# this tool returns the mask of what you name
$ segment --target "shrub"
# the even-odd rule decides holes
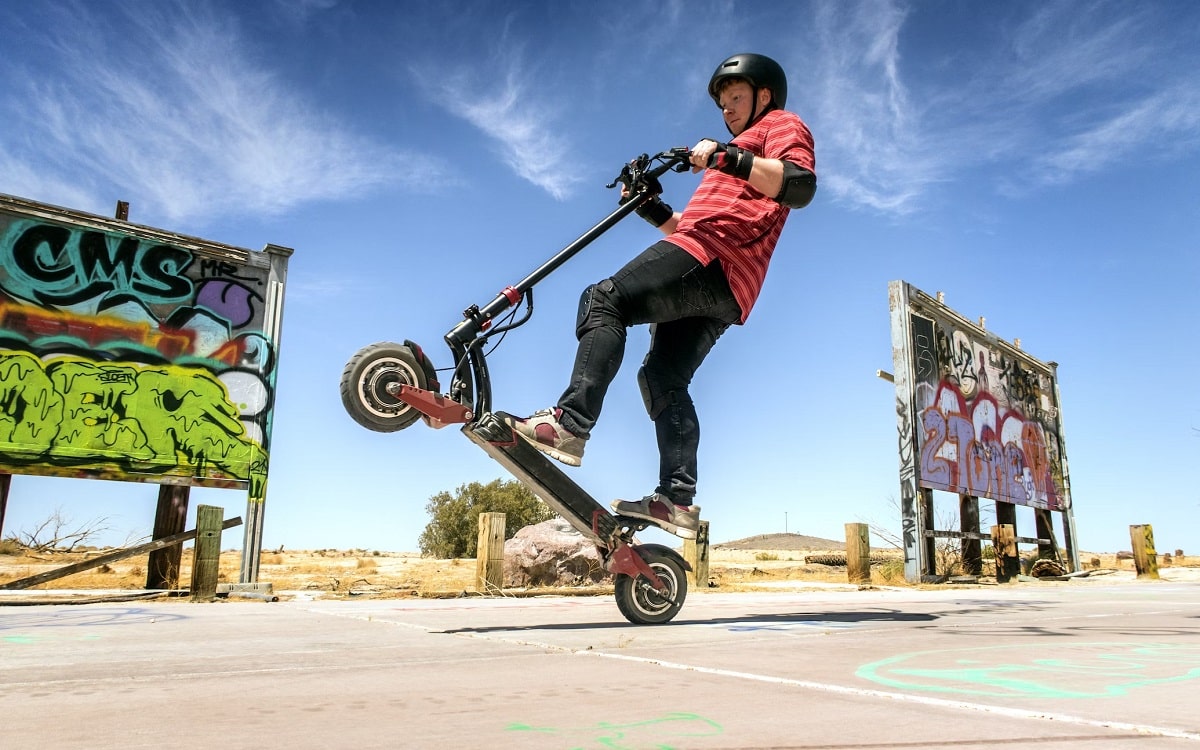
[[[520,528],[554,518],[555,514],[528,489],[515,480],[504,481],[497,479],[485,485],[478,482],[462,485],[453,494],[443,491],[430,498],[426,507],[431,520],[417,540],[423,555],[441,558],[473,558],[476,554],[479,514],[485,512],[500,512],[506,515],[505,538],[511,538]]]

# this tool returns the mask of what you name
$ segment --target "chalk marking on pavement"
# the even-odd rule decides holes
[[[619,654],[587,648],[557,645],[528,639],[503,637],[488,634],[467,632],[447,633],[443,630],[397,620],[366,616],[356,613],[338,613],[327,610],[309,609],[315,613],[365,620],[438,634],[518,645],[574,655],[637,663],[669,669],[751,681],[782,685],[848,696],[889,700],[955,710],[967,710],[1012,718],[1051,721],[1085,727],[1119,731],[1200,742],[1200,733],[1185,731],[1145,724],[1091,719],[1067,714],[1016,708],[841,685],[686,664],[647,657]]]

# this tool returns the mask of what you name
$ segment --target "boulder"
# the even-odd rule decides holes
[[[593,544],[560,517],[523,528],[504,544],[504,586],[510,587],[569,586],[593,584],[605,580],[609,574],[603,568],[599,552]]]

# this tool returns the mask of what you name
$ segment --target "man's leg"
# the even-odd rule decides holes
[[[653,327],[651,346],[638,376],[648,412],[655,425],[660,458],[659,483],[655,490],[679,506],[690,506],[696,493],[697,475],[697,456],[700,433],[697,413],[688,389],[695,372],[729,323],[715,318],[698,317],[658,324]]]
[[[710,273],[687,252],[670,243],[663,241],[652,246],[635,258],[610,278],[587,288],[581,298],[576,331],[579,342],[571,378],[557,405],[562,411],[562,424],[575,435],[587,438],[599,417],[607,390],[622,364],[628,327],[639,324],[667,322],[696,314],[699,305],[705,305],[702,287]]]
[[[579,465],[586,440],[600,415],[606,393],[623,360],[627,328],[635,324],[667,322],[700,315],[716,314],[722,320],[735,321],[741,315],[719,265],[703,266],[684,250],[668,242],[661,241],[643,252],[610,278],[588,287],[582,295],[577,320],[578,347],[570,381],[555,407],[538,412],[526,419],[512,419],[510,425],[535,446],[557,459],[571,465]]]

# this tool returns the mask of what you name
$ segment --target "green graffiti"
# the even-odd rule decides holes
[[[648,748],[652,750],[672,750],[676,745],[670,743],[679,740],[686,741],[691,738],[720,736],[724,728],[716,722],[693,713],[674,712],[664,716],[648,720],[626,723],[600,722],[592,727],[568,728],[538,727],[521,723],[512,723],[505,728],[509,731],[534,732],[541,734],[573,736],[577,739],[569,739],[571,750],[583,750],[587,748],[601,748],[609,750],[632,750],[636,748]],[[587,737],[582,742],[579,737]]]
[[[38,464],[115,470],[121,472],[182,474],[204,478],[231,478],[250,482],[252,498],[265,495],[267,453],[248,436],[222,382],[204,368],[175,365],[146,366],[130,363],[94,362],[78,357],[58,357],[45,362],[24,352],[0,352],[0,459],[25,465]]]
[[[27,446],[36,453],[46,452],[51,446],[63,415],[63,399],[54,389],[38,358],[21,352],[0,354],[0,443]]]
[[[1104,643],[1055,645],[1053,658],[1041,658],[1029,647],[1011,646],[919,652],[906,654],[867,664],[857,670],[856,676],[899,689],[928,692],[965,694],[977,696],[1052,699],[1119,697],[1139,688],[1200,679],[1200,646],[1160,644]]]

